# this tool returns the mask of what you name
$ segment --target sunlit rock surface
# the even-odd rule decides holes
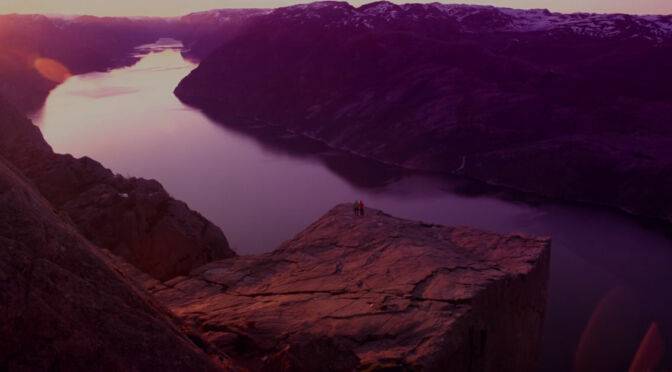
[[[365,217],[355,216],[350,205],[339,205],[295,237],[270,254],[238,257],[211,263],[192,272],[190,276],[176,278],[163,284],[148,283],[152,293],[186,323],[199,328],[206,339],[242,363],[254,369],[282,366],[288,370],[351,370],[358,367],[382,368],[388,366],[401,366],[434,370],[469,371],[534,371],[539,354],[541,329],[545,309],[550,240],[514,235],[501,235],[460,227],[447,227],[397,219],[374,209],[367,209]]]

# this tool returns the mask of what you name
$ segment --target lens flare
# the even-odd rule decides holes
[[[665,348],[663,339],[657,323],[653,322],[646,333],[641,343],[630,367],[629,372],[653,371],[657,370],[663,358]]]
[[[49,80],[57,83],[61,83],[68,79],[72,75],[67,67],[55,60],[47,58],[36,58],[33,65],[38,72],[45,78]]]
[[[606,292],[597,304],[582,333],[576,350],[574,364],[574,372],[590,372],[624,370],[632,361],[632,356],[640,342],[641,337],[651,322],[642,319],[641,309],[635,293],[625,287],[615,287]]]

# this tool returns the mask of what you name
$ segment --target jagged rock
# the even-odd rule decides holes
[[[221,230],[185,204],[172,198],[157,181],[134,178],[128,179],[113,173],[94,160],[85,157],[77,159],[69,155],[55,154],[34,125],[19,113],[0,101],[0,154],[12,163],[37,186],[39,190],[56,208],[76,225],[84,236],[94,243],[123,257],[138,268],[162,281],[187,272],[212,260],[235,256]]]
[[[475,371],[533,371],[539,354],[541,329],[545,309],[550,240],[516,235],[505,236],[462,227],[448,227],[402,220],[368,208],[364,217],[355,216],[350,205],[339,205],[295,237],[270,254],[238,257],[210,263],[185,276],[151,287],[154,295],[187,323],[200,328],[207,340],[253,369],[263,369],[266,361],[277,361],[274,366],[287,364],[291,370],[309,370],[321,355],[328,355],[322,363],[334,362],[334,369],[404,367],[428,370]],[[305,339],[320,340],[327,338],[328,344],[316,341],[306,348]]]
[[[227,367],[228,360],[214,361],[191,340],[200,340],[197,333],[186,336],[170,314],[154,300],[132,286],[115,268],[108,265],[104,256],[69,225],[62,221],[45,199],[16,170],[0,156],[0,336],[0,371],[39,370],[88,370],[93,369],[137,371],[142,370],[176,371],[181,370],[212,371]]]

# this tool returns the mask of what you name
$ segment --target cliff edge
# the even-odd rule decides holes
[[[205,338],[227,354],[254,370],[283,367],[287,370],[325,370],[344,371],[362,368],[406,367],[427,370],[481,371],[533,371],[539,355],[541,332],[546,302],[546,285],[549,267],[550,240],[514,235],[500,235],[462,227],[448,227],[398,219],[376,210],[367,209],[365,216],[355,216],[350,205],[339,205],[295,237],[271,253],[257,256],[242,256],[211,263],[193,271],[190,275],[152,286],[151,292],[180,318],[203,332]]]
[[[62,217],[72,222],[88,240],[124,258],[139,269],[161,280],[166,280],[189,271],[211,261],[235,255],[222,231],[198,213],[190,209],[186,204],[171,197],[157,181],[134,178],[128,179],[113,173],[94,160],[86,157],[78,159],[68,155],[55,154],[34,125],[19,112],[0,99],[0,154],[13,165],[36,186],[38,190],[59,212]]]
[[[174,317],[153,299],[133,287],[100,253],[97,248],[85,240],[68,224],[62,221],[45,199],[10,165],[0,155],[0,336],[0,370],[87,370],[95,366],[108,370],[187,370],[214,371],[225,367],[224,360],[211,361],[207,354],[186,336]]]

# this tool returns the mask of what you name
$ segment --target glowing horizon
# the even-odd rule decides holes
[[[272,8],[308,2],[299,0],[194,0],[190,1],[178,0],[115,0],[113,3],[107,0],[4,0],[0,6],[0,14],[16,13],[25,14],[47,14],[111,16],[160,16],[164,17],[177,16],[205,10],[225,8]],[[556,0],[444,0],[443,3],[463,3],[500,6],[516,8],[545,8],[559,12],[628,13],[633,14],[672,14],[672,1],[668,0],[563,0],[561,4]],[[426,1],[392,1],[396,3],[424,3],[435,2],[435,0]],[[372,1],[352,0],[349,3],[358,6]]]

